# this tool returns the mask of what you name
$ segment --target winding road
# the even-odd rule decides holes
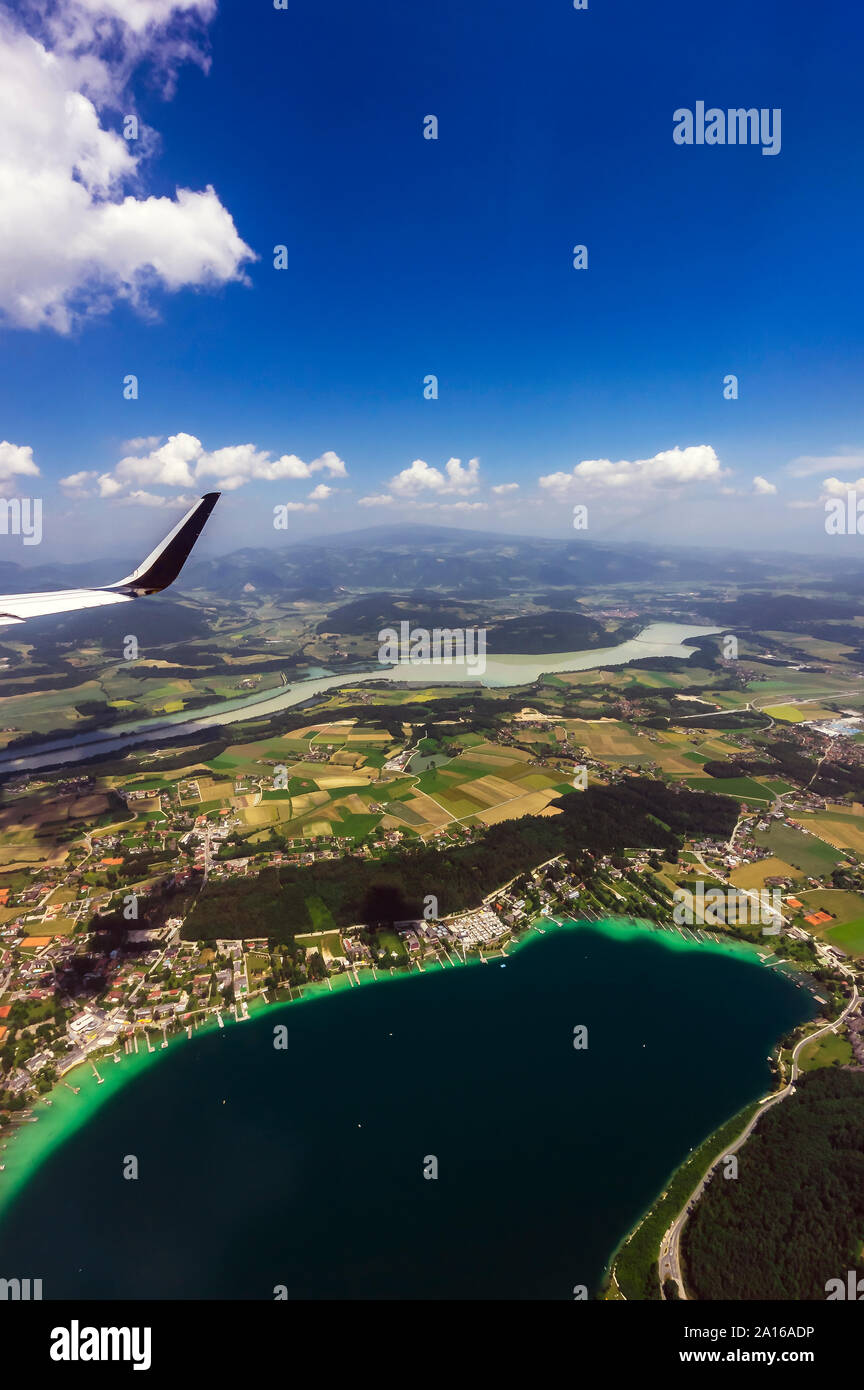
[[[762,1103],[739,1137],[714,1159],[689,1197],[683,1208],[662,1239],[659,1254],[658,1271],[661,1289],[669,1279],[677,1285],[679,1298],[684,1300],[688,1298],[681,1270],[680,1247],[681,1235],[688,1216],[704,1191],[707,1182],[714,1169],[742,1147],[763,1115],[790,1094],[799,1075],[798,1056],[804,1046],[829,1033],[836,1032],[859,1002],[858,986],[853,983],[853,997],[837,1019],[799,1040],[792,1052],[791,1076],[785,1087]]]

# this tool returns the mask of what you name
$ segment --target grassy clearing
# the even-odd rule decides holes
[[[825,934],[826,939],[833,945],[855,957],[864,957],[864,916],[843,925],[835,927],[829,927]]]
[[[849,1065],[854,1059],[851,1046],[846,1038],[838,1034],[828,1034],[804,1047],[799,1055],[799,1065],[803,1071],[813,1070],[819,1067],[833,1065]]]
[[[757,844],[768,847],[775,856],[793,865],[806,875],[816,877],[826,873],[840,861],[840,856],[833,848],[814,836],[806,834],[794,827],[783,824],[774,824],[766,831],[756,831],[753,836]]]
[[[695,777],[691,776],[684,779],[689,786],[700,791],[714,792],[730,796],[740,801],[757,806],[766,806],[773,801],[773,797],[768,789],[749,777],[727,778]]]

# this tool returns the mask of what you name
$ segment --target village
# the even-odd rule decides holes
[[[802,969],[857,971],[857,924],[849,917],[861,905],[864,854],[833,850],[817,832],[847,809],[808,789],[752,784],[764,800],[742,799],[730,840],[693,839],[671,863],[660,848],[586,857],[578,872],[559,856],[494,891],[476,908],[440,917],[434,902],[427,917],[396,922],[384,933],[362,922],[341,931],[324,929],[297,936],[292,955],[265,939],[184,940],[185,912],[211,880],[240,880],[283,865],[307,866],[348,856],[386,859],[413,830],[394,815],[404,804],[391,801],[394,779],[408,779],[420,751],[413,742],[376,756],[361,775],[364,756],[325,736],[310,737],[301,763],[288,770],[275,756],[263,757],[218,786],[201,772],[169,778],[140,776],[128,790],[115,789],[118,812],[108,816],[97,775],[72,776],[51,788],[55,804],[99,808],[103,824],[83,827],[55,864],[47,862],[0,890],[0,1064],[6,1101],[0,1119],[7,1123],[84,1061],[94,1068],[127,1052],[166,1046],[170,1035],[249,1018],[249,1008],[300,997],[311,988],[359,985],[363,977],[500,959],[529,931],[544,932],[543,920],[596,920],[615,915],[698,940],[713,939],[714,923],[695,921],[686,928],[672,926],[672,903],[679,885],[698,881],[743,893],[778,891],[783,903],[779,933]],[[615,785],[633,775],[663,776],[663,733],[630,725],[630,746],[602,719],[597,749],[579,740],[583,730],[525,708],[479,750],[491,775],[507,760],[524,787],[567,781]],[[466,787],[501,797],[494,775],[449,787],[433,764],[418,780],[425,802],[453,810],[428,832],[430,843],[468,845],[483,831],[475,816],[454,815]],[[324,823],[299,774],[306,770],[320,785],[364,780],[366,821]],[[263,829],[249,840],[250,810],[288,796],[292,814],[309,802],[296,835]],[[825,752],[825,731],[796,726],[796,744]],[[166,905],[157,922],[139,920],[140,905],[154,896]],[[17,796],[38,796],[41,784],[34,778],[8,788]],[[548,806],[549,792],[524,795],[525,810]],[[98,928],[113,915],[123,917],[123,938]],[[607,755],[643,743],[638,758]],[[459,748],[449,747],[445,766],[460,767]],[[862,1046],[860,1028],[849,1034],[858,1062]],[[757,925],[748,937],[767,950]],[[508,795],[521,805],[519,781]],[[621,716],[637,712],[622,698]],[[847,921],[854,936],[844,945]]]

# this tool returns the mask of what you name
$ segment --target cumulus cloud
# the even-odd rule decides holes
[[[442,471],[420,459],[414,460],[410,466],[404,469],[392,478],[389,485],[391,492],[403,497],[413,497],[427,490],[443,494],[452,493],[466,495],[477,491],[479,486],[479,459],[473,458],[465,465],[457,458],[451,458]]]
[[[92,495],[92,484],[97,477],[96,470],[82,470],[60,479],[60,486],[66,495],[72,498],[84,498]]]
[[[774,484],[759,474],[753,477],[753,494],[765,496],[769,495],[776,495],[778,490],[775,484]]]
[[[104,499],[114,497],[123,492],[124,484],[109,474],[106,473],[99,476],[97,481],[99,496]]]
[[[194,478],[190,465],[195,463],[202,455],[201,441],[184,432],[173,436],[163,445],[151,450],[143,456],[126,455],[115,468],[115,480],[122,485],[134,481],[146,482],[166,486],[194,487]]]
[[[461,460],[452,457],[445,466],[448,484],[444,491],[451,491],[462,494],[469,494],[477,491],[479,484],[479,459],[475,458],[470,459],[467,465],[463,467]]]
[[[361,497],[358,501],[358,505],[362,507],[388,506],[393,504],[395,500],[392,495],[386,494],[378,494]]]
[[[849,492],[864,493],[864,476],[854,480],[842,480],[836,477],[829,477],[823,480],[821,497],[822,501],[831,497],[845,497]]]
[[[510,483],[493,486],[491,490],[492,493],[499,496],[503,496],[514,492],[519,489],[519,483]]]
[[[718,482],[725,474],[713,446],[700,445],[666,450],[646,459],[612,461],[608,459],[582,460],[569,473],[561,471],[539,477],[541,487],[554,493],[581,492],[588,488],[603,490],[623,489],[642,490],[673,487],[700,482]]]
[[[32,446],[20,446],[4,440],[0,444],[0,496],[10,496],[16,491],[18,478],[39,476],[40,470],[34,460]]]
[[[411,465],[395,475],[390,484],[392,491],[402,496],[412,496],[424,490],[442,490],[446,484],[443,474],[436,467],[431,467],[424,460],[416,459]]]
[[[317,485],[308,495],[309,499],[315,501],[325,500],[333,493],[333,489],[329,486],[323,483]]]
[[[164,442],[142,454],[128,454],[121,459],[111,473],[102,474],[97,480],[101,497],[115,496],[130,489],[137,483],[168,487],[195,488],[211,478],[218,490],[232,491],[251,481],[284,481],[309,479],[321,471],[332,477],[347,477],[345,462],[332,451],[327,451],[309,463],[294,455],[284,455],[278,458],[250,443],[226,446],[213,451],[206,450],[199,438],[180,431]],[[332,491],[315,489],[313,493],[321,500]],[[142,440],[145,445],[152,441]]]
[[[191,27],[211,17],[216,6],[209,0],[66,0],[31,9],[28,29],[8,16],[0,21],[0,198],[5,212],[0,222],[0,321],[25,329],[49,328],[64,334],[89,316],[107,312],[121,298],[146,311],[150,290],[214,286],[245,279],[244,265],[255,258],[211,185],[199,191],[179,187],[173,197],[146,195],[146,169],[157,143],[155,133],[141,123],[136,140],[122,137],[122,117],[135,111],[129,84],[133,73],[145,59],[169,82],[179,62],[202,58]]]

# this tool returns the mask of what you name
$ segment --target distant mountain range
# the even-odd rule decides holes
[[[844,577],[852,589],[864,588],[864,564],[830,562],[820,558],[753,554],[699,548],[672,550],[648,546],[601,544],[583,538],[541,539],[499,535],[442,527],[425,527],[409,534],[404,526],[380,526],[275,548],[242,549],[216,560],[193,560],[181,579],[183,589],[201,589],[223,597],[239,597],[255,592],[291,600],[331,601],[349,592],[431,589],[462,598],[491,599],[555,589],[559,600],[605,586],[661,583],[665,585],[718,583],[768,585],[776,576],[795,574],[843,587]]]
[[[687,608],[711,620],[732,621],[733,611],[718,603],[717,587],[751,590],[746,603],[739,599],[734,619],[760,621],[757,611],[771,594],[773,608],[789,608],[795,599],[777,600],[800,586],[826,594],[822,617],[845,618],[852,610],[834,610],[833,600],[864,594],[864,564],[846,559],[728,551],[703,547],[667,549],[646,545],[598,543],[576,534],[559,539],[539,539],[463,530],[455,527],[422,527],[412,530],[390,524],[272,547],[243,548],[216,559],[191,559],[169,598],[243,600],[257,596],[289,602],[343,603],[341,629],[328,622],[327,631],[370,631],[400,594],[422,603],[424,594],[444,596],[456,603],[530,596],[542,606],[565,613],[598,589],[614,587],[683,589]],[[123,560],[87,560],[73,565],[0,563],[0,592],[16,593],[28,590],[104,583],[129,564]],[[185,620],[177,616],[176,637],[199,635],[205,618],[186,609]],[[347,601],[375,592],[375,613],[357,610],[353,619]],[[50,630],[79,635],[78,620],[66,619]],[[585,627],[579,635],[588,646],[598,639]]]

